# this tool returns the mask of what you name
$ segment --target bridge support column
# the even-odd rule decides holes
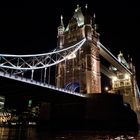
[[[31,81],[33,81],[34,71],[33,69],[31,72]]]

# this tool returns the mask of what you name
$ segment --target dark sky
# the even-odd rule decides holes
[[[61,0],[57,2],[53,0],[51,1],[45,0],[47,1],[31,1],[8,1],[0,2],[0,53],[26,54],[48,52],[56,47],[57,29],[60,22],[60,15],[62,14],[64,17],[64,21],[65,27],[73,14],[77,4],[84,8],[85,4],[88,4],[89,13],[92,15],[96,12],[96,22],[98,26],[98,31],[100,34],[100,39],[101,43],[107,47],[114,55],[118,54],[121,49],[127,59],[127,54],[129,54],[133,59],[136,69],[138,82],[140,83],[140,78],[139,70],[140,72],[139,57],[139,44],[140,22],[140,10],[138,2],[134,1],[124,0],[109,1],[105,0],[88,0],[84,1],[80,0],[79,1],[75,0]]]

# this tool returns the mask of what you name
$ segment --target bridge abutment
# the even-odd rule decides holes
[[[72,101],[68,103],[60,102],[62,103],[51,103],[49,108],[48,109],[49,111],[51,106],[51,116],[49,120],[43,121],[43,126],[45,125],[45,127],[50,129],[51,130],[98,130],[123,131],[138,131],[138,126],[136,113],[128,106],[124,106],[123,101],[123,99],[121,95],[117,95],[111,94],[101,93],[103,94],[92,94],[88,97],[78,101]],[[40,121],[42,121],[40,117]],[[43,115],[45,116],[44,112]]]

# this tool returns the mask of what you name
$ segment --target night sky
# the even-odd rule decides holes
[[[100,39],[101,43],[109,49],[114,55],[118,54],[121,49],[126,59],[128,54],[132,57],[136,68],[137,79],[140,87],[140,72],[139,74],[140,69],[139,58],[140,57],[139,48],[140,19],[140,11],[139,4],[135,0],[131,1],[127,0],[107,1],[96,0],[96,1],[92,0],[88,0],[84,1],[80,0],[73,0],[57,1],[58,4],[56,4],[56,1],[51,1],[45,0],[47,1],[5,1],[0,4],[0,49],[0,53],[19,54],[25,54],[42,53],[47,52],[55,48],[57,43],[57,28],[60,22],[60,15],[63,15],[65,27],[67,26],[68,22],[73,15],[75,7],[78,3],[83,10],[85,4],[88,4],[89,13],[92,15],[96,14],[96,23],[98,26],[98,31],[100,34]]]

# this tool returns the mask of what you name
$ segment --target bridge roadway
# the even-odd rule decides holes
[[[101,56],[103,56],[103,58],[104,58],[109,62],[121,72],[123,73],[127,73],[132,75],[132,73],[128,68],[118,61],[118,59],[107,49],[100,43],[98,41],[98,46],[100,50],[101,51],[99,51]]]
[[[16,106],[14,107],[21,105],[19,104],[23,104],[23,106],[27,105],[27,103],[29,99],[33,99],[33,101],[37,102],[41,101],[59,103],[66,103],[77,102],[85,100],[86,96],[87,95],[81,94],[82,96],[77,96],[75,92],[75,94],[70,92],[68,94],[67,90],[66,92],[63,90],[57,90],[48,86],[45,87],[45,85],[43,83],[37,82],[38,84],[35,84],[36,82],[31,82],[31,80],[27,79],[23,81],[23,78],[22,81],[18,79],[19,77],[16,80],[11,76],[10,80],[7,74],[7,78],[6,79],[6,74],[4,78],[4,76],[0,78],[2,79],[0,80],[3,81],[0,88],[1,90],[1,95],[6,96],[8,100],[9,101],[5,103],[8,105],[9,103],[9,106]],[[1,72],[0,75],[0,76],[2,76]],[[81,93],[77,93],[77,94],[81,95],[79,94]],[[20,81],[22,82],[19,82]],[[25,82],[26,81],[28,82]]]
[[[108,69],[110,68],[108,68],[104,65],[100,63],[101,69],[101,73],[102,73],[108,77],[108,78],[112,79],[113,76],[115,76],[117,75],[113,72]]]
[[[8,74],[10,73],[0,72],[0,76],[3,77],[11,79],[18,81],[19,81],[30,84],[42,87],[49,89],[51,89],[62,92],[73,95],[82,97],[86,97],[86,95],[84,94],[79,93],[70,91],[65,89],[54,87],[56,86],[51,85],[41,82],[27,78],[16,75]]]

